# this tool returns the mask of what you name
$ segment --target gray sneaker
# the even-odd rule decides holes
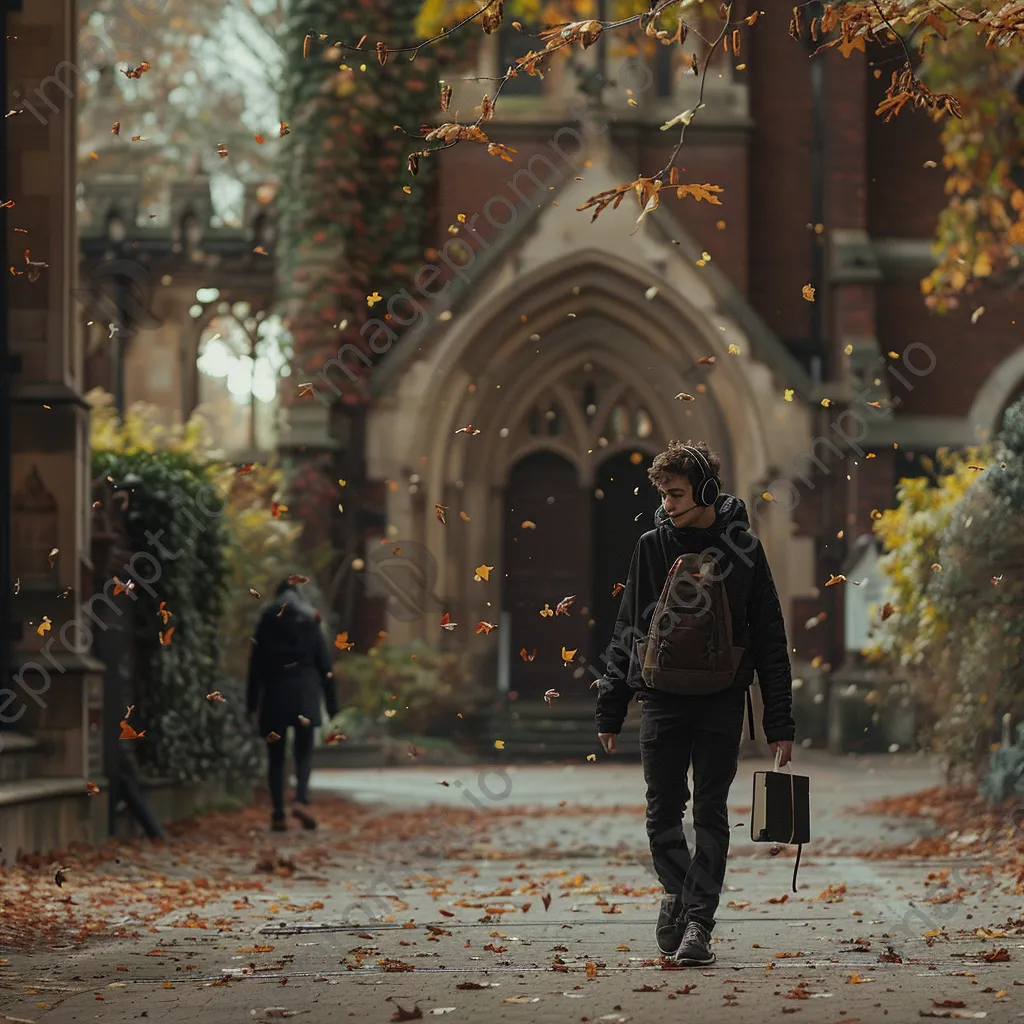
[[[716,955],[711,946],[711,935],[705,926],[696,921],[691,920],[686,923],[680,946],[675,958],[678,963],[689,965],[705,965],[713,963],[716,959]]]
[[[663,897],[656,927],[656,935],[659,951],[666,956],[673,956],[679,948],[683,939],[683,926],[682,913],[684,909],[681,898],[677,895],[668,894]]]

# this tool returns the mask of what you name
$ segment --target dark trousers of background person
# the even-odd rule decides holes
[[[681,895],[687,920],[696,920],[712,932],[724,881],[730,838],[727,804],[728,793],[736,774],[744,719],[745,691],[731,690],[695,698],[653,693],[643,701],[640,734],[641,757],[647,790],[646,828],[656,874],[667,894]],[[693,769],[692,807],[696,849],[691,856],[683,831],[682,819],[691,795],[686,777],[692,761]]]
[[[308,804],[308,786],[312,768],[313,750],[313,726],[294,725],[277,730],[282,738],[267,745],[268,753],[268,783],[275,817],[283,817],[285,813],[284,803],[286,746],[288,730],[292,729],[293,739],[292,747],[296,777],[296,803]]]

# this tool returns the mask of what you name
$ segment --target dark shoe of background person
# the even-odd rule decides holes
[[[677,895],[668,894],[663,897],[656,927],[656,934],[659,951],[666,956],[671,956],[675,954],[681,945],[684,927],[682,919],[683,906],[681,898]]]
[[[283,832],[288,830],[287,822],[284,814],[277,815],[276,813],[271,816],[271,831],[278,832]]]
[[[711,948],[711,937],[707,928],[699,922],[691,920],[686,923],[681,945],[675,957],[676,962],[687,965],[706,965],[712,963],[716,960],[716,954]]]
[[[315,830],[317,827],[317,820],[306,810],[300,806],[295,806],[292,810],[292,816],[296,818],[301,824],[304,829],[309,830]]]

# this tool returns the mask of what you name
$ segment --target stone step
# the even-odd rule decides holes
[[[28,780],[38,775],[42,766],[43,751],[41,742],[33,737],[22,733],[4,730],[0,734],[0,785],[4,786]]]

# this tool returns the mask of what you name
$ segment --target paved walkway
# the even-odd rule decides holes
[[[812,776],[812,843],[803,851],[797,895],[790,891],[793,849],[772,857],[766,845],[749,842],[750,777],[768,762],[742,760],[729,808],[735,830],[712,968],[665,970],[652,940],[660,888],[650,874],[643,827],[643,781],[638,763],[439,768],[425,767],[317,773],[313,782],[328,829],[271,836],[254,814],[232,842],[210,847],[182,835],[170,847],[72,872],[59,895],[83,902],[105,892],[107,925],[82,947],[9,954],[0,970],[0,1011],[9,1021],[254,1020],[299,1014],[310,1021],[407,1019],[399,1011],[456,1021],[665,1021],[704,1014],[744,1023],[795,1011],[803,1023],[917,1019],[919,1013],[1003,1022],[1024,1019],[1024,925],[1020,899],[1001,891],[998,866],[977,855],[970,861],[872,861],[857,854],[927,834],[925,823],[883,821],[851,811],[868,799],[917,791],[942,781],[932,760],[906,755],[840,758],[799,750],[793,769]],[[941,889],[928,875],[952,867],[952,881]]]

